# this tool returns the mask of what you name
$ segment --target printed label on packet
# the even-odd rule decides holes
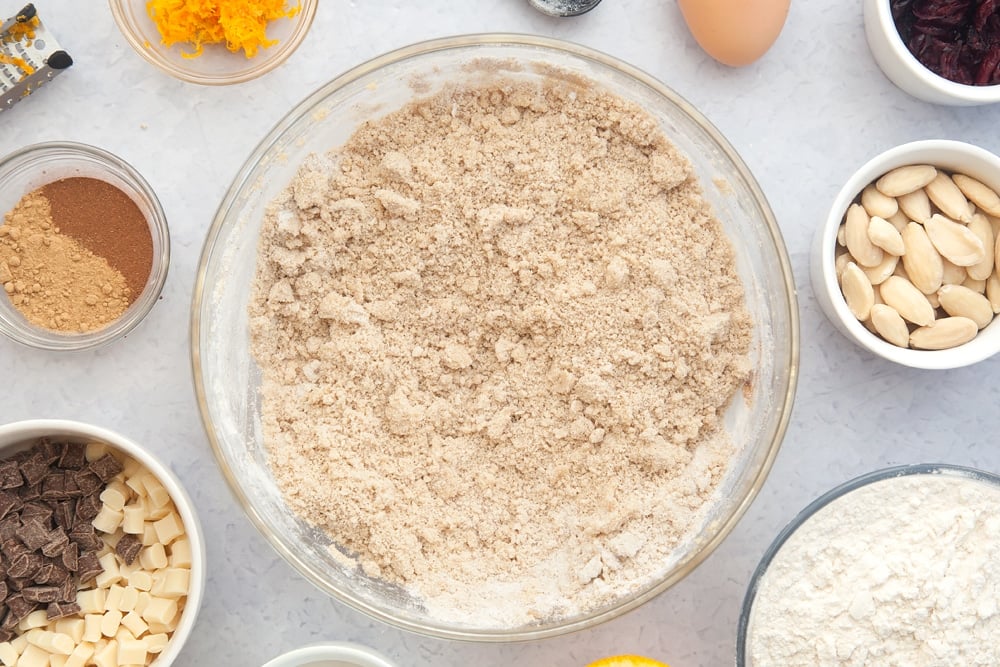
[[[28,4],[14,16],[4,21],[0,28],[0,112],[4,111],[70,66],[73,61],[67,52],[63,50],[55,38],[42,24],[33,4]]]

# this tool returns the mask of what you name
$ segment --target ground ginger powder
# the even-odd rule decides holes
[[[667,567],[675,547],[696,532],[734,451],[720,420],[733,394],[748,381],[751,326],[730,246],[683,158],[644,111],[597,88],[562,82],[542,86],[513,83],[450,89],[362,125],[344,146],[326,155],[312,155],[266,213],[250,310],[252,350],[262,370],[261,419],[273,473],[293,511],[331,536],[333,552],[355,560],[366,574],[404,586],[436,619],[497,627],[517,626],[592,610],[644,585]]]

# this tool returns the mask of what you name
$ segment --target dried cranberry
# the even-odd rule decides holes
[[[890,0],[890,9],[899,34],[909,50],[924,66],[939,75],[955,82],[968,85],[994,85],[1000,83],[1000,0]]]

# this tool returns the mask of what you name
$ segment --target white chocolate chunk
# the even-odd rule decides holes
[[[118,661],[118,665],[145,665],[147,657],[147,649],[146,642],[134,639],[130,640],[124,639],[119,642]]]
[[[158,541],[163,545],[167,545],[177,538],[184,534],[184,526],[179,516],[176,513],[172,512],[166,516],[154,522],[153,525],[158,537]]]
[[[106,443],[100,442],[88,442],[85,447],[85,456],[88,462],[92,462],[102,457],[109,452],[109,447]]]
[[[144,468],[143,464],[138,460],[128,456],[120,455],[121,462],[123,467],[122,475],[124,479],[135,476],[141,472]]]
[[[118,650],[117,641],[112,640],[96,651],[92,658],[93,662],[96,667],[119,667],[117,656]]]
[[[78,591],[76,602],[80,605],[82,614],[91,614],[105,611],[106,589],[98,588],[93,589]]]
[[[167,566],[169,562],[163,544],[158,542],[144,548],[140,553],[139,559],[143,567],[148,570],[153,571]]]
[[[166,568],[159,571],[162,575],[162,583],[160,590],[157,594],[164,597],[170,597],[177,598],[187,595],[190,582],[190,570],[186,568]]]
[[[128,585],[139,591],[148,591],[151,589],[153,581],[151,573],[145,570],[140,569],[130,574],[128,578]]]
[[[107,594],[105,602],[105,610],[119,609],[122,596],[124,592],[124,587],[117,583],[110,586],[107,590]]]
[[[16,664],[19,667],[49,667],[49,653],[38,646],[29,644],[21,654]]]
[[[169,624],[177,614],[178,609],[178,605],[175,599],[156,597],[152,597],[142,613],[142,618],[152,625],[154,623],[165,625]]]
[[[141,541],[143,546],[150,546],[158,541],[156,533],[152,523],[147,521],[144,525],[144,530]]]
[[[19,656],[18,652],[10,642],[8,641],[0,643],[0,662],[6,667],[13,667],[16,663]]]
[[[54,653],[62,655],[70,655],[75,645],[71,637],[63,634],[37,628],[26,633],[26,637],[29,643],[42,649],[49,653]]]
[[[142,614],[152,597],[150,593],[143,591],[139,593],[137,601],[134,610],[137,613]]]
[[[123,511],[122,529],[125,534],[143,535],[144,529],[146,508],[140,504],[133,504],[125,507]]]
[[[79,643],[69,657],[64,667],[84,667],[93,655],[96,648],[92,642],[86,642]]]
[[[126,477],[125,483],[134,493],[137,497],[141,498],[145,497],[146,493],[145,487],[143,485],[142,475],[137,470],[133,474]]]
[[[118,609],[124,613],[128,613],[134,609],[138,599],[139,590],[131,586],[127,586],[124,590],[123,594],[119,603]]]
[[[47,614],[44,608],[31,612],[18,623],[17,628],[21,633],[26,632],[35,628],[44,628],[48,623]]]
[[[154,633],[146,636],[147,648],[148,652],[151,653],[157,654],[163,651],[169,642],[169,636],[165,633]]]
[[[79,643],[83,640],[83,636],[85,623],[84,619],[79,617],[69,616],[63,618],[57,619],[54,625],[54,632],[61,633],[70,636],[75,644]]]
[[[159,480],[151,473],[147,472],[143,479],[143,485],[151,502],[154,507],[162,507],[172,500],[169,493]]]
[[[119,510],[115,510],[104,504],[98,514],[93,520],[92,524],[96,530],[106,533],[114,533],[116,529],[120,526],[123,518],[123,512]]]
[[[191,548],[189,539],[185,536],[174,541],[170,546],[170,565],[173,567],[191,567],[192,563],[191,558]]]
[[[101,626],[103,617],[103,613],[92,613],[84,616],[84,631],[82,639],[86,642],[95,643],[100,640],[103,635]]]
[[[105,570],[95,578],[96,584],[99,588],[108,588],[114,583],[118,582],[121,578],[118,565],[117,556],[112,552],[108,552],[100,557],[99,562]]]
[[[122,625],[126,628],[136,637],[140,637],[148,631],[148,625],[142,618],[140,614],[134,611],[131,611],[122,618]]]
[[[101,622],[101,631],[103,636],[108,637],[114,637],[117,631],[123,617],[122,611],[115,609],[104,612]]]
[[[49,667],[65,667],[65,665],[68,660],[68,655],[50,654],[49,661]]]
[[[28,644],[26,637],[22,634],[14,638],[11,642],[15,649],[19,655],[27,648]]]
[[[130,496],[130,491],[125,485],[119,482],[111,482],[99,496],[104,506],[108,507],[112,510],[118,511],[122,510]]]

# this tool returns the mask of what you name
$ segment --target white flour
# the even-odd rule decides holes
[[[761,580],[750,618],[748,653],[752,667],[843,666],[967,667],[1000,666],[1000,488],[954,474],[898,476],[854,491],[822,508],[785,543]]]

